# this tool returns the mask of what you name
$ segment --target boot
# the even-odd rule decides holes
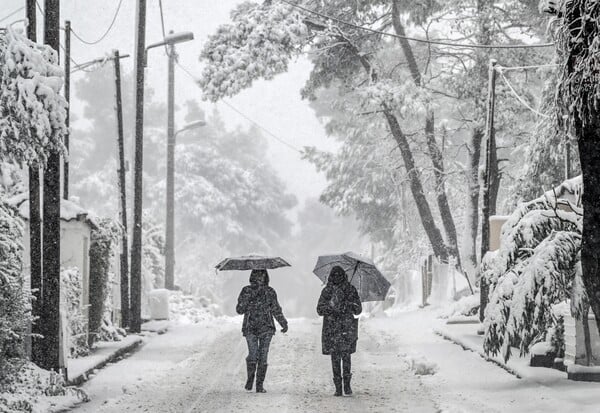
[[[247,367],[247,381],[245,385],[245,389],[248,391],[251,391],[254,383],[255,374],[257,365],[257,363],[252,361],[246,361]]]
[[[340,377],[335,377],[334,375],[334,379],[333,379],[335,387],[335,391],[334,396],[342,396],[342,378]]]
[[[350,385],[352,374],[348,374],[343,376],[343,386],[344,394],[349,395],[353,394],[352,393],[352,390]]]
[[[263,387],[264,380],[265,378],[268,365],[266,364],[259,364],[257,365],[256,378],[256,392],[259,393],[266,393],[266,391]]]

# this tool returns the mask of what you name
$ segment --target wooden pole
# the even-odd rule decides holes
[[[43,357],[41,345],[42,340],[38,337],[42,334],[41,321],[40,319],[43,307],[42,298],[42,267],[41,222],[40,210],[41,208],[41,200],[40,181],[41,177],[39,165],[31,165],[29,168],[29,225],[30,247],[30,287],[33,295],[32,308],[32,316],[37,320],[32,323],[32,341],[31,358],[34,363],[41,365]],[[36,0],[26,0],[26,15],[28,20],[27,33],[28,38],[33,41],[37,41],[36,24]]]
[[[486,158],[483,195],[482,224],[481,259],[489,251],[489,222],[491,206],[490,193],[490,188],[492,184],[492,164],[495,160],[495,153],[494,118],[496,91],[495,92],[496,76],[496,60],[491,59],[489,63],[488,105],[487,106],[486,139]],[[480,320],[483,321],[485,309],[487,303],[488,287],[483,278],[480,282]]]
[[[174,69],[176,58],[175,46],[171,44],[167,46],[168,50],[168,111],[167,134],[167,165],[166,188],[166,212],[165,247],[165,289],[174,290],[174,269],[175,263],[174,230],[174,183],[175,161],[175,142],[174,119]],[[170,34],[174,33],[171,30]]]
[[[120,282],[121,304],[121,323],[122,327],[129,327],[130,321],[129,280],[128,236],[127,208],[126,195],[126,170],[124,144],[123,119],[121,88],[121,81],[120,58],[119,51],[115,49],[113,58],[114,62],[116,99],[116,110],[118,141],[118,150],[119,166],[118,170],[120,197],[120,215],[122,227],[122,249],[120,259]]]
[[[62,368],[59,355],[60,349],[60,221],[61,187],[60,173],[61,165],[61,158],[59,152],[52,152],[48,154],[43,180],[44,184],[43,201],[43,229],[42,238],[43,242],[42,277],[42,303],[43,307],[40,321],[43,331],[43,343],[45,356],[40,366],[46,369],[58,371]],[[44,29],[44,43],[51,47],[58,53],[60,46],[60,0],[45,0]]]
[[[141,332],[141,290],[142,240],[142,234],[143,158],[143,138],[144,72],[145,32],[146,6],[146,0],[137,0],[136,9],[135,59],[135,119],[134,182],[133,233],[131,255],[131,318],[130,331],[137,333]]]
[[[67,132],[64,139],[64,144],[67,151],[67,157],[64,161],[63,166],[63,198],[68,201],[69,197],[69,162],[68,158],[70,145],[70,94],[71,48],[71,21],[65,20],[64,37],[65,50],[64,65],[65,77],[64,94],[68,105],[66,115],[66,122]]]

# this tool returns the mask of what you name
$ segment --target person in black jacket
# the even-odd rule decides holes
[[[323,316],[322,341],[322,353],[331,356],[333,375],[333,379],[335,386],[335,396],[342,396],[342,365],[343,367],[343,390],[346,395],[353,394],[350,386],[351,378],[351,354],[355,352],[358,335],[358,320],[353,316],[362,313],[362,305],[356,288],[351,285],[343,268],[339,266],[334,266],[331,271],[327,283],[320,296],[317,307],[318,316]]]
[[[269,286],[269,277],[266,270],[252,270],[250,277],[250,285],[244,287],[239,296],[236,312],[244,315],[242,332],[247,341],[248,349],[248,355],[246,359],[247,367],[247,381],[245,385],[246,390],[251,391],[256,374],[256,393],[266,393],[263,384],[268,366],[267,360],[270,342],[276,330],[273,318],[281,325],[283,334],[288,331],[288,323],[278,302],[275,290]]]

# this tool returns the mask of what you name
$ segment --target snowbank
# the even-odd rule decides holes
[[[443,319],[458,318],[462,316],[465,317],[473,316],[478,314],[480,303],[480,298],[478,294],[463,297],[459,300],[451,304],[450,304],[439,312],[438,316]]]
[[[169,319],[177,323],[184,324],[196,324],[200,322],[210,320],[222,315],[222,313],[218,305],[215,304],[205,297],[192,296],[183,294],[181,291],[175,291],[171,293],[169,300]]]
[[[88,398],[85,392],[79,389],[65,386],[63,378],[55,373],[41,369],[32,363],[27,363],[21,369],[8,391],[0,394],[0,412],[9,412],[14,413],[21,412],[44,413],[49,413],[63,410],[81,401],[87,401]]]
[[[416,375],[422,376],[423,375],[432,375],[438,372],[438,368],[437,364],[428,360],[423,356],[419,354],[402,354],[400,355],[405,363],[407,363],[409,369]]]

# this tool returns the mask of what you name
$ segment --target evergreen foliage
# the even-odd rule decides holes
[[[25,288],[22,276],[22,256],[23,252],[21,242],[23,231],[22,223],[14,208],[1,201],[0,206],[0,393],[10,382],[11,378],[25,358],[25,343],[32,320],[30,309],[30,296]]]
[[[112,285],[110,284],[115,247],[120,237],[121,231],[121,227],[111,219],[101,219],[97,221],[98,227],[93,229],[91,234],[90,255],[90,271],[89,292],[90,296],[89,319],[89,342],[90,346],[99,339],[102,334],[104,326],[104,320],[107,310],[106,305]]]

